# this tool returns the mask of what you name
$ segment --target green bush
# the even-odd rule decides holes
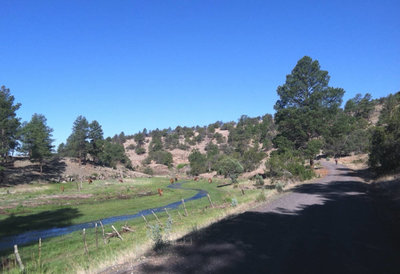
[[[190,174],[194,175],[198,175],[207,171],[206,162],[207,160],[206,155],[202,154],[199,150],[195,149],[194,149],[189,156],[190,168]]]
[[[133,144],[131,144],[125,148],[128,150],[135,150],[136,148],[137,147]]]
[[[256,202],[262,202],[266,201],[266,197],[264,191],[263,191],[258,194],[260,195],[257,195],[256,200]]]
[[[226,179],[227,176],[231,179],[232,183],[236,183],[237,181],[238,176],[244,171],[243,167],[236,159],[226,156],[222,156],[219,160],[216,165],[219,174],[224,175]]]
[[[286,180],[293,178],[296,178],[302,180],[307,180],[313,178],[314,174],[310,167],[304,165],[304,159],[296,154],[296,153],[290,150],[282,151],[272,151],[270,158],[266,163],[266,167],[268,171],[268,176],[275,178]]]
[[[262,176],[258,175],[257,174],[254,178],[255,180],[255,184],[258,186],[263,186],[264,184],[264,180]]]
[[[283,182],[277,182],[275,185],[275,189],[279,192],[283,192],[283,189],[285,185]]]
[[[146,167],[143,172],[144,173],[150,175],[154,175],[154,172],[152,168],[150,167]]]
[[[389,117],[385,126],[377,127],[373,132],[371,140],[371,147],[369,157],[369,163],[371,167],[380,171],[385,172],[394,171],[400,168],[400,108],[398,107],[390,117]]]
[[[135,152],[137,153],[135,154],[141,155],[146,153],[146,149],[142,147],[136,147]]]
[[[234,196],[231,200],[231,205],[232,207],[236,207],[238,204],[237,198],[235,197]]]
[[[116,143],[105,141],[103,151],[100,153],[99,158],[100,163],[106,166],[113,167],[115,168],[117,163],[121,163],[125,165],[127,167],[131,167],[131,163],[129,159],[125,154],[125,151],[123,145]]]
[[[163,226],[159,224],[152,225],[150,224],[148,225],[148,229],[147,234],[148,232],[148,236],[154,243],[154,250],[156,251],[160,251],[164,249],[167,245],[169,241],[169,237],[172,226],[173,221],[171,217],[170,216],[167,220],[165,225]]]
[[[187,164],[185,163],[181,163],[177,165],[177,169],[179,170],[187,166]]]
[[[177,145],[177,147],[178,149],[183,150],[187,150],[191,147],[190,146],[180,143]]]
[[[163,150],[158,150],[160,151],[155,151],[150,153],[149,157],[150,159],[155,161],[157,164],[161,164],[171,167],[173,162],[173,158],[171,153]]]

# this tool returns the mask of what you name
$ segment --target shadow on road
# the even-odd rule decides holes
[[[356,180],[344,181],[339,180],[328,183],[303,184],[291,190],[295,194],[309,194],[320,198],[323,203],[301,206],[294,212],[288,212],[283,209],[279,212],[247,212],[229,218],[186,236],[173,245],[156,254],[154,259],[140,265],[132,271],[148,273],[312,273],[400,273],[400,252],[399,225],[392,222],[381,212],[386,210],[386,203],[368,194],[367,185]],[[351,176],[350,171],[344,176]]]

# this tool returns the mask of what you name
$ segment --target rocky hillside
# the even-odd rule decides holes
[[[213,134],[213,136],[206,135],[203,140],[199,142],[195,142],[191,144],[182,136],[179,137],[179,144],[174,148],[170,149],[166,148],[165,150],[171,153],[173,161],[172,167],[176,168],[183,165],[189,164],[189,155],[193,149],[198,149],[202,153],[206,153],[206,146],[210,143],[217,145],[227,145],[228,138],[229,134],[229,130],[215,129],[215,133],[223,135],[222,141],[218,144],[216,139]],[[146,136],[143,147],[146,153],[142,154],[138,154],[133,147],[137,147],[138,143],[133,139],[129,139],[123,144],[126,152],[134,168],[139,169],[145,165],[144,162],[149,156],[149,148],[153,138],[150,136]],[[199,132],[195,132],[193,137],[189,141],[194,141],[199,134]],[[153,167],[157,166],[156,163],[153,159],[149,165]],[[162,137],[163,144],[165,144],[166,137]]]

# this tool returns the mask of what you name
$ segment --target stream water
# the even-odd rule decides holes
[[[28,244],[32,242],[36,242],[40,238],[44,239],[63,235],[71,233],[83,229],[94,228],[96,222],[102,221],[103,225],[112,224],[116,222],[129,220],[152,214],[152,211],[156,213],[163,211],[166,209],[175,209],[179,207],[182,203],[181,201],[177,201],[160,207],[154,208],[145,209],[141,211],[134,214],[118,216],[114,216],[102,219],[84,223],[63,227],[56,227],[48,229],[42,230],[38,230],[28,231],[24,233],[6,237],[0,239],[0,250],[11,249],[15,244],[19,246]],[[193,190],[198,191],[195,195],[183,200],[187,202],[205,197],[208,193],[204,190],[192,188],[183,188],[181,185],[188,182],[181,182],[179,183],[175,183],[167,186],[170,188],[176,189]]]

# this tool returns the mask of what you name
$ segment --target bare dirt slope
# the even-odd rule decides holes
[[[129,178],[142,177],[150,177],[149,175],[134,171],[129,170],[121,166],[117,167],[116,169],[95,165],[88,163],[80,165],[76,160],[69,158],[55,158],[48,162],[43,168],[43,173],[40,175],[38,163],[33,163],[27,159],[22,158],[16,160],[12,163],[10,163],[5,172],[6,176],[5,182],[3,182],[0,186],[15,185],[29,183],[36,181],[51,182],[59,182],[73,180],[85,180],[89,178],[103,179],[127,177]]]
[[[272,202],[266,203],[255,209],[224,220],[200,231],[187,236],[175,244],[158,253],[153,253],[150,257],[139,264],[125,265],[113,269],[113,273],[397,273],[400,268],[400,239],[399,234],[400,222],[393,220],[392,215],[384,214],[392,211],[391,203],[373,192],[356,171],[341,165],[326,162],[322,164],[328,169],[328,175],[310,184],[299,185]]]

